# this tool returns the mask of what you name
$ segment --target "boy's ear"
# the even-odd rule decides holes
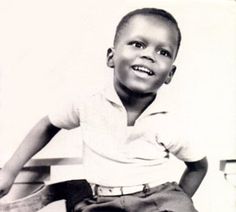
[[[165,81],[165,84],[169,84],[171,81],[176,71],[177,67],[174,65],[173,65]]]
[[[114,53],[114,48],[109,48],[107,51],[107,66],[111,68],[114,68],[114,59],[113,61]]]

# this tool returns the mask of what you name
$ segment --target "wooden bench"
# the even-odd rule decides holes
[[[224,178],[231,184],[236,188],[236,159],[230,158],[232,159],[228,159],[220,160],[220,171],[222,171],[224,175]]]
[[[45,182],[50,180],[52,166],[65,165],[77,165],[81,164],[81,158],[48,158],[46,159],[33,159],[27,163],[20,173],[15,182],[11,190],[7,196],[0,200],[0,212],[32,212],[37,211],[42,208],[53,202],[60,200],[65,200],[66,205],[66,209],[68,212],[72,212],[74,203],[92,195],[92,192],[90,187],[86,180],[81,179],[75,180],[70,180],[56,183],[46,184]]]

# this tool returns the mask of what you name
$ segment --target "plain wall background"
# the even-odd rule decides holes
[[[84,1],[74,0],[43,0],[39,1],[25,0],[20,1],[11,0],[7,1],[0,1],[0,145],[0,163],[5,162],[10,156],[32,126],[62,99],[77,93],[90,93],[104,85],[112,73],[106,66],[106,49],[111,46],[116,25],[122,16],[131,9],[146,6],[154,6],[166,9],[172,13],[178,21],[182,32],[183,39],[180,51],[176,62],[178,69],[175,77],[172,83],[163,89],[164,96],[170,104],[184,114],[183,121],[196,139],[204,146],[209,158],[210,170],[204,184],[196,196],[196,202],[207,211],[222,205],[220,196],[224,193],[225,186],[218,171],[220,159],[236,157],[236,108],[236,16],[236,3],[230,0],[220,1],[196,1],[126,0],[88,0]],[[62,132],[40,153],[37,157],[80,156],[81,141],[77,138],[80,130],[72,130],[71,133]],[[227,193],[224,198],[228,199],[232,197]]]

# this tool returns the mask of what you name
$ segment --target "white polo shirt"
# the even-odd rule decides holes
[[[108,86],[104,90],[82,100],[79,98],[74,101],[68,102],[65,106],[56,108],[53,112],[49,114],[49,118],[52,124],[59,128],[70,129],[80,126],[81,127],[83,142],[83,163],[87,179],[89,182],[107,186],[130,186],[153,182],[160,181],[160,184],[166,182],[166,177],[165,173],[166,167],[166,163],[169,159],[169,153],[171,153],[181,160],[186,161],[196,161],[201,159],[205,156],[202,151],[186,139],[185,134],[179,130],[180,123],[175,124],[174,115],[164,110],[160,107],[159,100],[155,99],[151,105],[144,111],[136,121],[134,126],[127,126],[127,116],[126,111],[119,98],[113,86]]]

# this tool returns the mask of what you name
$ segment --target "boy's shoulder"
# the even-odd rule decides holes
[[[64,98],[63,102],[67,104],[80,105],[94,104],[92,105],[95,106],[96,106],[96,103],[98,103],[103,99],[105,98],[107,92],[107,88],[101,87],[100,87],[95,90],[91,90],[86,92],[76,92],[72,95],[68,96],[65,98]]]

